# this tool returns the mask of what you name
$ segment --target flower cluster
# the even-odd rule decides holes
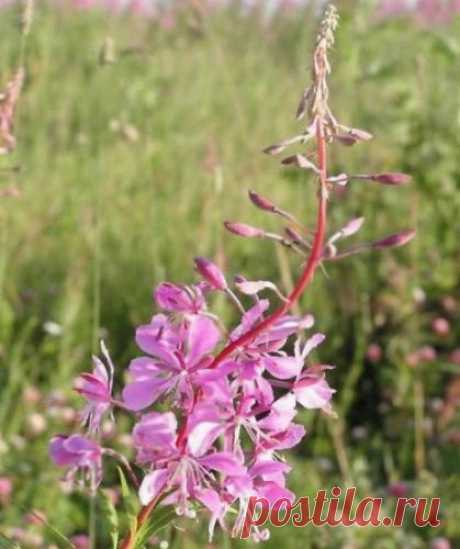
[[[174,505],[178,514],[193,517],[199,504],[210,511],[210,537],[217,522],[226,530],[230,528],[228,514],[237,515],[231,528],[234,536],[240,531],[250,496],[260,496],[273,503],[280,498],[294,499],[294,494],[287,488],[286,477],[291,469],[280,452],[298,445],[305,435],[304,427],[294,421],[300,407],[333,415],[331,400],[334,392],[326,378],[326,372],[332,366],[311,360],[311,354],[325,339],[324,333],[310,332],[315,322],[311,315],[298,316],[290,312],[312,279],[317,269],[325,264],[367,249],[380,249],[403,245],[416,233],[406,230],[343,250],[339,248],[342,240],[356,234],[365,219],[353,218],[343,227],[328,234],[326,223],[329,192],[336,185],[344,185],[356,179],[397,186],[408,182],[409,177],[400,173],[388,173],[327,176],[327,145],[334,143],[350,145],[373,138],[368,132],[340,124],[329,109],[327,78],[330,71],[328,51],[333,44],[338,18],[335,8],[328,6],[322,23],[313,56],[312,83],[304,92],[297,113],[298,119],[308,117],[306,130],[297,136],[267,148],[264,152],[274,155],[294,144],[316,143],[314,151],[288,156],[281,163],[312,172],[318,182],[316,230],[310,232],[290,213],[252,190],[248,198],[258,208],[271,215],[276,215],[285,222],[284,234],[276,234],[239,222],[224,222],[228,231],[242,237],[272,239],[306,258],[302,271],[292,291],[287,297],[270,281],[251,281],[239,274],[231,284],[216,264],[204,258],[196,258],[195,265],[200,281],[192,286],[164,282],[155,289],[154,299],[161,312],[136,330],[136,343],[144,354],[130,362],[128,382],[116,398],[112,394],[115,369],[106,348],[102,346],[103,361],[95,358],[93,372],[78,377],[75,388],[87,401],[82,417],[89,435],[58,436],[51,441],[51,456],[58,465],[69,467],[71,476],[83,469],[95,488],[101,479],[102,461],[105,456],[118,458],[128,470],[143,506],[136,524],[140,527],[157,504]],[[134,415],[132,438],[137,464],[145,472],[139,482],[126,459],[109,449],[99,447],[96,438],[102,419],[116,407]],[[240,321],[228,330],[210,307],[213,293],[220,293],[236,306]],[[132,531],[121,546],[125,549],[135,547]],[[256,540],[267,539],[268,532],[255,530],[251,533]],[[273,307],[267,295],[279,304]]]
[[[325,378],[325,372],[330,366],[309,362],[309,355],[326,337],[318,332],[305,339],[303,334],[313,326],[313,317],[285,314],[266,331],[215,367],[211,368],[217,349],[223,342],[236,340],[265,318],[270,305],[269,300],[258,296],[266,285],[256,282],[235,283],[236,291],[251,294],[251,305],[245,310],[216,265],[202,258],[196,258],[197,268],[204,280],[190,287],[164,282],[155,289],[154,298],[161,313],[154,315],[150,322],[137,328],[135,341],[144,354],[129,364],[129,380],[122,392],[121,401],[112,398],[113,366],[106,349],[102,347],[108,366],[95,357],[93,373],[81,374],[74,387],[88,401],[82,416],[90,435],[97,433],[102,420],[116,405],[136,415],[132,436],[137,462],[146,472],[139,489],[140,502],[146,506],[161,493],[168,493],[161,503],[175,505],[179,515],[195,516],[195,502],[201,502],[211,513],[210,533],[217,521],[225,528],[224,516],[236,503],[239,513],[234,528],[236,532],[240,526],[250,495],[261,495],[273,501],[282,496],[293,500],[295,495],[286,488],[286,476],[290,468],[278,452],[298,444],[305,434],[304,426],[294,423],[298,404],[309,409],[321,409],[331,414],[330,402],[333,392]],[[79,435],[61,436],[52,439],[50,453],[57,465],[69,467],[72,474],[79,468],[84,469],[95,483],[101,481],[101,458],[105,451],[92,438]],[[230,293],[241,311],[240,322],[227,334],[207,305],[212,292]],[[167,404],[167,412],[152,411],[151,407],[160,401]],[[290,338],[294,342],[291,353],[284,350]]]

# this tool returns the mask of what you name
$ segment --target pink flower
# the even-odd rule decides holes
[[[223,274],[221,270],[214,263],[207,259],[202,257],[196,257],[195,260],[195,265],[197,270],[208,284],[214,289],[217,290],[225,291],[228,287],[227,283]]]
[[[52,459],[57,466],[69,468],[68,477],[73,478],[78,469],[82,469],[87,473],[93,488],[99,485],[102,479],[102,450],[97,443],[81,435],[72,435],[68,437],[63,435],[57,435],[51,439],[49,447],[49,452]]]
[[[179,513],[191,515],[190,500],[196,497],[204,489],[213,490],[213,497],[218,499],[216,472],[228,476],[240,476],[246,474],[246,469],[233,453],[213,450],[211,446],[205,445],[199,447],[193,444],[193,435],[185,448],[181,449],[175,446],[177,425],[170,414],[150,414],[147,421],[151,424],[147,436],[141,436],[137,425],[135,429],[135,443],[143,461],[148,455],[154,460],[150,463],[156,467],[144,477],[139,490],[139,496],[143,505],[147,504],[164,491],[171,492],[162,503],[175,505]],[[162,446],[169,449],[166,454],[161,450]],[[152,446],[158,449],[152,454]],[[210,498],[210,492],[204,493]]]
[[[143,409],[155,402],[163,394],[173,392],[176,401],[190,403],[193,399],[193,384],[196,373],[209,364],[209,353],[213,351],[220,338],[220,333],[212,319],[202,316],[193,316],[186,325],[177,330],[162,319],[154,318],[151,325],[143,326],[139,328],[136,334],[136,340],[143,351],[150,354],[152,358],[148,357],[142,357],[132,361],[129,368],[133,381],[126,386],[123,392],[123,400],[128,408],[135,411]],[[164,327],[164,331],[158,331],[158,322]]]
[[[155,289],[154,296],[157,303],[160,308],[166,311],[195,314],[202,312],[205,308],[205,302],[202,289],[199,285],[193,286],[181,286],[167,282],[163,282]]]
[[[88,403],[82,414],[83,423],[88,425],[90,433],[98,431],[104,414],[111,408],[111,398],[114,372],[114,367],[108,352],[103,342],[101,342],[102,353],[106,359],[109,368],[107,369],[103,362],[97,357],[93,356],[94,369],[92,373],[84,373],[79,376],[75,383],[75,390],[86,399]]]

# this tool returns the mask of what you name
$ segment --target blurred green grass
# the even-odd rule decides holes
[[[20,198],[3,198],[0,207],[0,360],[0,430],[3,441],[0,474],[14,478],[14,503],[0,508],[2,529],[23,524],[23,515],[32,509],[44,510],[50,523],[68,534],[86,530],[87,504],[83,495],[63,496],[46,455],[47,437],[58,430],[68,429],[55,411],[56,388],[68,402],[77,402],[70,389],[75,373],[87,368],[100,336],[104,336],[121,371],[137,352],[132,342],[133,329],[152,315],[151,290],[161,280],[193,281],[192,256],[213,256],[231,275],[242,272],[249,277],[288,281],[300,267],[282,251],[275,254],[270,243],[235,240],[223,233],[221,220],[236,219],[276,229],[276,222],[251,209],[246,198],[247,189],[255,189],[311,225],[314,199],[307,179],[279,168],[278,162],[259,153],[263,147],[293,133],[298,127],[292,114],[306,82],[314,19],[308,10],[262,24],[256,16],[243,18],[230,9],[203,19],[185,7],[169,32],[154,22],[90,12],[71,13],[39,5],[26,54],[27,79],[17,124],[18,148],[13,156],[0,159],[0,185],[20,188]],[[338,422],[304,414],[311,435],[293,459],[297,464],[294,484],[301,495],[351,480],[367,495],[381,493],[390,481],[407,480],[416,495],[441,495],[446,520],[441,532],[460,543],[457,448],[445,438],[458,424],[458,418],[442,428],[430,402],[445,398],[446,388],[458,370],[446,358],[459,343],[458,313],[443,311],[445,296],[459,300],[460,104],[457,83],[460,52],[459,23],[430,31],[405,21],[375,22],[366,2],[344,8],[332,62],[331,101],[339,120],[375,132],[376,140],[357,148],[332,150],[332,172],[408,171],[415,179],[410,186],[398,189],[359,184],[332,199],[331,228],[359,213],[367,217],[363,237],[371,238],[416,225],[418,237],[408,248],[388,254],[363,256],[327,268],[328,277],[318,276],[301,306],[315,314],[318,328],[329,335],[320,359],[337,365],[334,381]],[[367,529],[311,529],[273,532],[274,545],[317,547],[422,547],[439,532],[406,529],[398,531]],[[2,11],[0,22],[0,76],[5,83],[18,58],[17,10]],[[407,355],[425,343],[435,346],[438,360],[415,370],[407,366]],[[449,336],[440,339],[430,328],[433,317],[447,315],[453,324]],[[98,59],[107,36],[114,40],[116,63],[101,66]],[[373,365],[365,356],[370,342],[380,343],[384,353],[381,362]],[[30,413],[39,412],[47,421],[45,432],[34,436]],[[44,395],[36,404],[25,403],[24,389],[37,386]],[[416,435],[421,433],[426,459],[416,464]],[[62,335],[52,337],[44,328],[50,320],[62,327]],[[422,289],[427,299],[421,306],[413,299]],[[186,538],[182,547],[205,543]]]

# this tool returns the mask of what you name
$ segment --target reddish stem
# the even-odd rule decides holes
[[[136,534],[139,532],[140,528],[146,521],[160,500],[162,496],[161,492],[157,497],[153,499],[150,503],[142,508],[138,514],[136,524],[136,528],[134,532],[131,530],[126,538],[122,540],[119,546],[119,549],[133,549],[135,541]]]
[[[239,348],[243,347],[255,339],[259,334],[263,332],[276,322],[276,320],[282,316],[295,304],[311,281],[322,256],[326,225],[327,211],[327,200],[326,196],[327,182],[326,146],[321,121],[319,120],[317,126],[318,162],[320,174],[319,204],[318,209],[315,236],[310,254],[304,270],[296,285],[287,299],[281,306],[268,317],[237,339],[229,343],[215,358],[210,367],[210,369],[217,367],[223,360],[229,356]]]
[[[252,341],[261,333],[270,327],[296,303],[312,280],[317,267],[321,263],[326,228],[327,214],[327,165],[326,142],[321,118],[317,120],[317,148],[320,185],[319,186],[318,210],[316,223],[315,236],[310,254],[304,270],[291,293],[288,297],[286,302],[282,305],[268,317],[237,339],[228,344],[215,358],[209,368],[215,368],[226,358],[234,352]],[[158,503],[161,493],[138,513],[136,528],[138,532]],[[177,447],[185,447],[187,440],[186,436],[187,430],[187,417],[184,422],[177,436]],[[127,538],[121,542],[119,549],[133,549],[136,532],[131,532]],[[199,399],[199,394],[195,394],[194,405]]]

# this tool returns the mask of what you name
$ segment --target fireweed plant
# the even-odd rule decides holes
[[[202,281],[187,286],[164,281],[154,290],[154,299],[160,311],[148,323],[137,328],[135,340],[144,355],[134,359],[129,366],[129,380],[117,398],[112,395],[115,368],[105,346],[101,345],[102,359],[93,357],[94,369],[77,377],[75,388],[86,401],[83,417],[84,434],[58,435],[50,441],[50,454],[56,465],[67,468],[67,478],[73,479],[81,472],[93,495],[103,479],[103,462],[107,459],[120,460],[137,490],[142,507],[120,547],[130,549],[138,545],[142,531],[157,505],[172,505],[178,514],[193,518],[199,508],[204,507],[210,513],[209,536],[213,535],[216,523],[236,537],[240,531],[250,496],[265,497],[270,503],[284,497],[293,502],[295,496],[285,485],[290,468],[280,452],[297,446],[305,435],[305,427],[294,422],[298,405],[332,414],[331,399],[334,392],[326,379],[326,373],[332,366],[310,362],[309,354],[326,339],[320,332],[304,337],[314,324],[312,315],[297,316],[290,313],[320,266],[368,249],[381,249],[406,244],[416,233],[408,230],[347,249],[339,249],[340,242],[359,230],[364,218],[351,219],[344,227],[328,236],[326,224],[329,192],[334,185],[345,185],[354,180],[366,180],[388,185],[400,185],[410,181],[407,175],[399,173],[329,175],[327,171],[327,146],[336,143],[351,145],[373,138],[368,132],[343,125],[336,120],[329,107],[327,77],[330,72],[328,53],[333,45],[338,16],[335,6],[328,6],[321,23],[313,56],[311,85],[304,91],[297,112],[297,119],[307,119],[306,130],[264,150],[274,156],[294,144],[311,145],[306,153],[287,156],[282,163],[311,173],[317,185],[316,227],[309,235],[294,217],[257,193],[249,192],[249,198],[256,207],[286,222],[283,234],[274,234],[243,223],[225,222],[227,231],[244,238],[267,238],[287,246],[304,258],[303,268],[292,292],[286,297],[270,281],[253,281],[237,276],[232,287],[218,267],[206,258],[196,258],[195,265]],[[134,470],[124,456],[99,444],[98,432],[104,416],[113,417],[117,409],[134,415],[132,438],[138,468]],[[209,295],[215,292],[225,294],[240,312],[240,322],[228,330],[207,305]],[[252,536],[255,541],[267,539],[270,532],[253,527]],[[280,304],[272,309],[270,300],[259,295],[268,289]],[[153,411],[152,406],[160,402],[167,411]],[[249,308],[244,307],[238,294],[251,301]]]

